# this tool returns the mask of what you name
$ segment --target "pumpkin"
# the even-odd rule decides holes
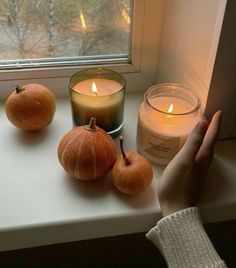
[[[114,185],[117,189],[123,193],[127,194],[132,195],[138,194],[146,190],[152,182],[153,174],[152,166],[148,160],[137,152],[124,152],[123,147],[123,137],[120,137],[120,145],[122,154],[118,156],[118,157],[112,168],[112,180]]]
[[[12,124],[20,129],[32,131],[37,130],[41,130],[48,126],[52,121],[55,113],[56,107],[56,99],[53,93],[46,87],[42,85],[38,84],[27,84],[23,86],[17,85],[15,90],[10,95],[7,99],[5,105],[5,109],[7,117]]]
[[[76,127],[67,133],[61,140],[58,147],[58,158],[60,163],[68,174],[73,177],[79,180],[86,181],[91,181],[100,179],[106,175],[111,169],[116,159],[116,149],[113,141],[111,138],[103,129],[96,126],[96,118],[91,118],[89,125]]]

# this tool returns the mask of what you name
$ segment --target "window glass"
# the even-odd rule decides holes
[[[0,0],[0,34],[1,38],[0,55],[0,67],[4,68],[9,67],[15,67],[22,64],[30,65],[45,62],[49,62],[55,64],[64,64],[68,61],[86,59],[86,57],[101,59],[103,58],[114,59],[121,57],[128,59],[129,55],[131,26],[132,0]]]

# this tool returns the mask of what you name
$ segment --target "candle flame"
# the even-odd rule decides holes
[[[80,12],[80,19],[83,30],[86,31],[86,27],[87,29],[86,25],[83,13],[82,12],[81,10]]]
[[[96,96],[98,92],[97,90],[97,87],[95,82],[93,82],[92,85],[92,91]]]
[[[168,109],[167,113],[172,113],[173,111],[174,105],[172,104],[171,103]]]

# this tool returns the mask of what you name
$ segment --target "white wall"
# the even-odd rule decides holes
[[[160,53],[159,55],[157,83],[168,82],[177,82],[188,86],[197,91],[202,103],[202,108],[204,108],[206,101],[214,64],[226,4],[226,0],[166,0],[165,10],[162,27]]]

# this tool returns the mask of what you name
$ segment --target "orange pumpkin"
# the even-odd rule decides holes
[[[15,126],[21,129],[30,131],[43,129],[49,125],[52,121],[55,113],[56,107],[56,99],[53,93],[49,89],[42,85],[38,84],[27,84],[23,86],[16,86],[15,90],[7,99],[5,104],[5,108],[6,114],[10,122]]]
[[[76,127],[67,133],[62,139],[59,144],[58,149],[58,157],[61,164],[65,170],[70,176],[83,181],[91,181],[99,179],[105,176],[111,169],[116,159],[116,149],[113,141],[109,135],[102,129],[96,126],[96,122],[95,118],[91,118],[89,125]]]

